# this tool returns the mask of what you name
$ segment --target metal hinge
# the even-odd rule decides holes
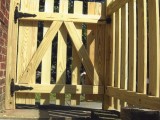
[[[33,90],[33,88],[32,87],[20,86],[14,84],[14,79],[11,80],[10,89],[10,93],[13,98],[15,92],[17,91],[28,90]]]
[[[26,13],[18,12],[18,7],[16,5],[14,13],[14,19],[15,25],[17,23],[17,19],[25,17],[36,17],[37,15],[36,14],[32,14]]]
[[[102,19],[98,21],[106,21],[107,24],[111,24],[112,20],[110,16],[109,16],[107,17],[105,18],[107,19]]]

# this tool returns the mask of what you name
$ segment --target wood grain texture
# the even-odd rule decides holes
[[[5,92],[6,93],[5,96],[5,108],[8,109],[15,109],[15,94],[12,98],[10,95],[10,87],[11,79],[14,79],[16,82],[17,76],[16,70],[17,64],[16,66],[17,60],[17,44],[18,28],[18,22],[16,25],[14,22],[14,10],[16,6],[19,6],[20,0],[12,0],[10,3],[10,8],[9,19],[8,36],[7,52],[7,56],[6,71],[6,84],[7,82]]]
[[[128,26],[128,4],[125,5],[125,6],[121,8],[122,18],[122,43],[121,41],[122,46],[120,47],[122,47],[121,60],[122,60],[121,63],[121,76],[120,87],[123,89],[127,89],[128,73],[128,29],[129,31]]]
[[[160,62],[159,59],[159,51],[160,53],[159,49],[160,45],[159,47],[159,9],[158,4],[159,4],[158,2],[160,1],[156,0],[148,0],[148,6],[149,22],[149,94],[155,96],[159,96],[159,66],[160,65],[159,62]]]
[[[36,17],[32,17],[20,18],[20,20],[35,21],[65,21],[70,22],[83,23],[87,23],[102,24],[106,24],[105,17],[104,17],[100,15],[91,15],[79,14],[75,14],[67,13],[69,14],[57,13],[52,13],[36,12],[27,12],[31,14],[35,14],[37,15]],[[22,10],[21,12],[23,12]]]
[[[65,25],[62,25],[58,32],[58,41],[57,50],[58,48],[57,53],[57,69],[56,80],[56,84],[65,84],[66,82],[66,69],[67,53],[67,32],[65,27],[63,26]],[[64,13],[62,14],[68,13],[68,0],[61,0],[60,2],[59,13]],[[65,103],[65,95],[63,94],[56,94],[56,105],[64,105]]]
[[[115,24],[116,28],[115,29],[115,79],[114,84],[115,82],[114,86],[120,88],[120,83],[121,67],[121,9],[120,9],[116,12],[115,13]],[[114,101],[114,105],[117,110],[120,110],[120,102],[119,100],[115,98]]]
[[[72,59],[73,57],[72,64],[72,85],[80,85],[80,78],[81,80],[80,75],[81,62],[78,56],[78,54],[73,44],[72,49]],[[79,1],[75,1],[74,4],[74,14],[82,14],[83,12],[83,2]],[[80,95],[72,94],[71,97],[71,105],[76,105],[80,104]],[[76,27],[78,32],[79,32],[79,35],[82,36],[82,24],[75,24]],[[82,38],[81,36],[81,40],[82,42]]]
[[[31,59],[37,48],[37,39],[38,27],[37,29],[38,23],[36,21],[32,22],[33,21],[27,22],[29,21],[20,21],[19,24],[19,31],[18,52],[18,56],[17,63],[18,61],[17,68],[17,82],[19,82],[19,77],[22,75]],[[36,11],[36,13],[39,9],[39,0],[31,1],[33,0],[24,1],[26,0],[21,0],[21,10],[26,11]],[[19,104],[35,104],[35,95],[33,94],[25,94],[18,99],[18,94],[16,94],[16,99],[17,97],[16,103]],[[26,81],[26,83],[35,83],[36,75],[36,71],[33,71],[33,73],[29,80],[28,78]]]
[[[65,22],[65,24],[70,36],[72,39],[73,44],[74,44],[77,51],[80,59],[81,59],[83,65],[84,65],[86,72],[87,73],[89,78],[92,83],[96,85],[97,84],[99,83],[99,77],[96,70],[95,69],[92,63],[86,50],[85,49],[85,48],[76,29],[74,24],[70,22]]]
[[[158,110],[160,109],[160,98],[151,96],[147,96],[146,94],[133,92],[134,91],[129,91],[122,89],[121,89],[114,87],[109,86],[108,85],[106,94],[110,96],[112,96],[119,99],[127,102],[128,103],[133,105],[133,104],[140,107],[144,108],[148,108]]]
[[[138,12],[138,88],[138,92],[142,93],[146,93],[147,79],[147,11],[146,0],[140,0],[136,1],[138,2],[138,9],[139,7]]]
[[[117,11],[124,6],[125,6],[126,3],[130,1],[128,0],[119,0],[121,1],[117,0],[113,0],[115,1],[111,2],[107,8],[107,15],[110,15]]]
[[[50,84],[51,80],[51,64],[52,48],[52,43],[48,48],[48,49],[45,54],[43,58],[42,57],[42,62],[41,77],[41,84]],[[46,0],[45,3],[45,8],[44,12],[48,12],[52,13],[54,10],[54,6],[53,8],[54,2],[54,0]],[[50,94],[41,94],[40,104],[43,105],[49,104],[50,100]],[[51,24],[51,22],[47,21],[49,22],[44,22],[43,35],[43,37],[46,33]]]
[[[45,35],[40,45],[30,61],[30,62],[22,75],[21,77],[20,75],[19,81],[20,79],[19,83],[26,83],[26,80],[29,79],[30,79],[30,78],[35,70],[36,70],[42,59],[47,50],[51,43],[52,43],[53,39],[57,33],[62,24],[62,22],[53,22]]]
[[[120,87],[121,89],[125,89],[125,90],[127,89],[128,77],[128,29],[129,31],[128,26],[128,4],[127,4],[121,8],[121,13],[122,17],[121,15],[122,21],[122,38],[121,42],[122,40],[121,45],[121,74]],[[127,104],[123,101],[121,101],[121,106],[123,107]]]
[[[73,94],[104,94],[104,86],[100,86],[86,85],[71,85],[55,84],[48,85],[42,84],[31,84],[25,85],[27,84],[18,84],[20,85],[29,87],[33,87],[33,90],[18,91],[18,93],[22,93],[20,92],[27,93],[53,93],[68,94],[66,93]]]
[[[105,84],[104,82],[105,87],[114,85],[111,83],[113,82],[111,78],[110,80],[110,75],[112,71],[110,71],[111,66],[111,62],[113,61],[110,60],[111,48],[112,46],[109,44],[113,41],[112,37],[113,38],[112,34],[113,32],[112,25],[113,27],[114,19],[112,14],[111,16],[112,22],[111,24],[107,24],[106,26],[105,43],[105,74],[104,72],[105,78],[105,82],[104,80]],[[105,94],[103,100],[102,105],[102,109],[107,110],[111,108],[113,108],[113,98]],[[113,0],[109,0],[107,1],[106,2],[106,7],[108,7],[108,6],[112,1]],[[107,15],[107,10],[106,12],[106,17]],[[105,88],[105,92],[106,94],[106,90]]]
[[[132,91],[136,91],[136,51],[137,53],[136,48],[136,42],[137,44],[136,39],[136,1],[134,0],[130,0],[128,4],[129,4],[129,78],[128,85],[128,89]]]

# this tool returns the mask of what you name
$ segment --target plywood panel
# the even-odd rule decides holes
[[[19,80],[19,78],[23,73],[33,55],[36,50],[37,46],[37,22],[20,21],[19,26],[19,35],[18,52],[18,57],[17,74],[17,83]],[[33,11],[37,12],[39,9],[39,0],[31,0],[25,1],[27,0],[21,0],[21,10],[26,11]],[[22,94],[24,95],[20,97],[23,99],[18,99],[18,94],[16,95],[17,99],[16,103],[23,104],[35,104],[35,95],[33,94]],[[36,76],[36,71],[34,71],[33,76],[32,74],[31,79],[29,79],[25,82],[29,83],[33,83],[34,85]]]
[[[42,64],[41,75],[41,84],[50,84],[51,78],[51,65],[52,49],[52,43],[48,48],[48,49],[42,60]],[[54,0],[46,0],[45,3],[45,9],[44,11],[46,12],[50,12],[51,14],[54,10]],[[41,94],[41,98],[40,102],[41,106],[43,103],[43,105],[45,104],[49,104],[50,100],[50,94]],[[45,35],[47,31],[51,24],[50,22],[44,22],[43,36],[44,35]]]

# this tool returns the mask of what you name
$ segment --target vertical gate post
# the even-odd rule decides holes
[[[15,96],[11,97],[10,92],[10,87],[11,79],[17,80],[16,79],[16,66],[17,50],[17,43],[18,27],[18,23],[15,24],[14,21],[14,11],[15,7],[19,5],[20,1],[18,0],[11,0],[10,7],[9,21],[8,38],[7,53],[7,57],[6,74],[6,86],[5,103],[5,109],[15,109]]]
[[[114,50],[111,49],[114,49],[114,45],[113,30],[114,25],[113,20],[113,16],[114,15],[110,16],[112,20],[112,22],[111,23],[106,25],[106,29],[105,44],[105,72],[104,76],[105,80],[105,92],[103,98],[102,108],[105,110],[109,109],[113,107],[113,100],[110,96],[106,95],[106,92],[107,86],[113,86],[113,79],[114,81],[113,75],[115,75],[111,72],[113,72],[112,68],[114,68],[114,57],[113,53],[114,55]],[[107,8],[112,2],[112,0],[107,0],[106,3],[106,17],[108,17],[108,12]],[[112,40],[112,44],[111,42]]]

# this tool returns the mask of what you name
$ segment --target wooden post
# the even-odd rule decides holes
[[[116,12],[115,13],[115,27],[116,25],[115,32],[115,80],[114,84],[115,82],[114,86],[118,88],[120,88],[120,83],[121,67],[121,9],[120,9]],[[114,101],[114,105],[117,110],[120,110],[120,100],[119,100],[115,98]]]
[[[160,47],[159,42],[159,11],[158,2],[160,1],[156,0],[148,0],[149,23],[149,95],[158,96],[159,96],[159,72],[160,74],[159,70],[160,66],[159,68],[160,63],[159,58],[160,60],[159,56],[160,56],[159,54],[160,50],[159,52]]]
[[[146,94],[147,76],[147,11],[146,0],[140,0],[136,1],[138,2],[138,81],[137,81],[138,83],[137,90],[139,93],[143,93]]]
[[[14,22],[14,11],[16,6],[19,6],[20,0],[11,0],[10,7],[9,21],[8,38],[7,53],[7,57],[6,74],[6,88],[5,93],[6,91],[5,98],[5,108],[8,109],[15,109],[15,94],[12,98],[10,92],[10,87],[11,79],[14,79],[16,82],[17,76],[16,72],[17,54],[17,44],[18,28],[18,22],[16,25]]]
[[[18,48],[17,71],[17,84],[20,80],[20,76],[22,75],[31,59],[37,48],[37,36],[38,30],[37,25],[38,27],[38,22],[34,21],[20,21],[19,24],[19,35]],[[21,10],[25,12],[29,11],[33,11],[38,12],[39,10],[39,0],[33,0],[35,1],[29,0],[21,0]],[[35,104],[35,94],[31,94],[17,93],[16,96],[16,103],[23,104]],[[28,80],[24,82],[28,83],[35,84],[36,76],[36,71],[34,71],[33,76],[32,74],[31,79],[26,79]]]
[[[121,75],[120,88],[123,89],[127,90],[128,73],[128,2],[126,5],[121,8],[121,12],[122,18],[121,16],[122,20],[122,40],[121,45],[122,43],[121,48],[122,46],[121,51],[122,51],[121,56]],[[126,101],[122,101],[121,103],[121,107],[123,107],[127,104],[123,103]]]
[[[115,64],[114,66],[115,62],[115,14],[114,14],[110,15],[110,16],[112,20],[111,24],[107,24],[106,27],[106,32],[105,49],[105,79],[106,77],[105,82],[105,93],[103,101],[103,109],[107,110],[108,109],[112,109],[114,107],[113,104],[113,97],[106,95],[107,91],[107,86],[114,86],[114,70]],[[107,8],[112,2],[112,0],[107,0],[106,5]],[[106,16],[108,16],[108,11],[106,11]]]
[[[137,42],[136,37],[136,1],[134,0],[130,0],[128,4],[129,4],[129,77],[128,86],[129,84],[128,89],[131,91],[136,91],[136,51],[137,53],[136,48],[136,42],[137,44],[136,40]]]

